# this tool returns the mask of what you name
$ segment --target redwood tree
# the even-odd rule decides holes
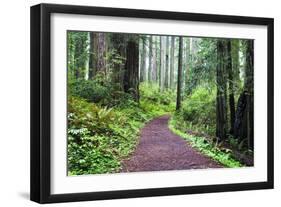
[[[168,88],[169,86],[169,74],[170,76],[169,71],[169,41],[170,43],[169,38],[169,36],[166,36],[166,43],[165,58],[165,73],[164,84],[165,88]]]
[[[126,51],[126,59],[124,75],[124,91],[131,94],[133,96],[134,100],[138,102],[139,100],[139,48],[138,37],[131,37],[128,42],[127,44]]]
[[[226,100],[227,98],[226,94],[227,90],[227,80],[225,68],[225,40],[218,39],[217,44],[217,62],[216,73],[217,85],[216,116],[216,136],[221,140],[225,139],[227,135],[227,104]]]
[[[226,45],[227,43],[226,52],[226,69],[228,72],[229,93],[229,101],[230,119],[230,133],[233,134],[235,118],[235,107],[234,90],[234,84],[233,71],[232,64],[231,47],[231,40],[227,40]]]
[[[105,57],[106,53],[105,33],[98,33],[97,36],[97,66],[97,70],[105,75],[106,73],[106,61]]]
[[[173,35],[171,38],[171,44],[170,59],[170,88],[173,89],[174,89],[174,58],[175,42],[175,38]]]
[[[181,37],[179,37],[179,45],[178,62],[178,76],[177,91],[177,95],[176,110],[179,110],[181,106],[181,97],[182,81],[182,55],[183,51],[182,53],[183,47],[183,38]]]

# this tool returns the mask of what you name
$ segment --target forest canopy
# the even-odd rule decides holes
[[[253,129],[254,65],[254,40],[240,39],[188,37],[188,36],[176,36],[112,33],[73,31],[67,31],[68,116],[68,171],[70,175],[105,173],[122,171],[122,160],[132,154],[137,146],[141,128],[149,121],[166,114],[170,116],[169,127],[172,131],[191,143],[194,148],[227,167],[252,166],[254,145]]]

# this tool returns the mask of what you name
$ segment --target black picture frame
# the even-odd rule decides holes
[[[272,189],[274,185],[274,149],[273,145],[274,119],[274,73],[273,69],[274,65],[274,20],[271,18],[219,15],[207,14],[144,10],[80,6],[48,4],[40,4],[31,7],[31,55],[30,59],[31,65],[31,146],[30,158],[31,163],[30,186],[30,199],[35,202],[42,203],[81,201],[125,198],[173,195],[233,191],[264,189]],[[267,26],[267,60],[268,58],[267,69],[268,78],[267,87],[267,91],[268,95],[267,100],[267,125],[268,129],[267,134],[267,181],[263,182],[255,182],[232,184],[206,185],[200,186],[177,187],[146,189],[127,190],[99,192],[91,192],[67,194],[51,194],[50,191],[50,151],[51,147],[50,138],[51,123],[50,104],[51,98],[50,49],[50,34],[51,30],[50,15],[53,13],[59,13],[123,17],[146,18],[168,20],[175,20],[214,23],[227,23],[236,24],[259,25]]]

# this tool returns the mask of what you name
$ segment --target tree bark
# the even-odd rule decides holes
[[[253,150],[254,143],[253,136],[253,125],[254,127],[253,118],[253,112],[254,108],[253,107],[254,93],[253,88],[254,84],[253,80],[254,54],[254,44],[253,40],[248,40],[246,46],[246,62],[245,81],[245,88],[247,100],[247,134],[248,148]]]
[[[164,50],[165,46],[164,47],[165,43],[165,37],[163,36],[161,36],[160,43],[160,64],[159,81],[160,91],[162,92],[164,89],[164,78],[165,72],[164,74],[165,70],[165,48]]]
[[[149,58],[148,73],[148,80],[151,84],[152,80],[152,67],[153,67],[152,63],[153,57],[152,42],[152,35],[150,35],[149,38]]]
[[[239,140],[246,139],[247,139],[247,145],[249,149],[253,150],[254,146],[253,132],[254,122],[253,118],[254,108],[253,104],[254,100],[254,93],[253,89],[254,85],[253,75],[254,60],[253,62],[254,54],[254,45],[253,40],[247,40],[245,44],[246,44],[245,59],[245,69],[244,90],[240,96],[238,101],[235,119],[234,130],[234,135],[235,137],[241,139]]]
[[[164,84],[166,89],[169,88],[169,74],[170,76],[169,71],[169,38],[170,37],[166,36],[166,44],[165,59],[165,75]]]
[[[97,47],[96,48],[97,41],[97,37],[96,33],[92,32],[90,32],[90,36],[89,51],[89,65],[88,78],[89,80],[93,79],[93,78],[95,74],[95,70],[97,66],[96,55],[95,47],[96,49]]]
[[[231,48],[231,40],[227,40],[227,44],[226,59],[226,69],[228,72],[229,93],[229,100],[230,118],[230,134],[233,134],[235,118],[235,107],[234,90],[234,82],[232,65]]]
[[[160,87],[160,79],[161,63],[161,54],[160,39],[161,39],[160,36],[156,36],[158,37],[155,37],[155,49],[156,57],[155,55],[156,59],[156,81],[159,85],[159,89]]]
[[[106,75],[106,61],[105,57],[106,53],[105,38],[105,33],[98,33],[97,35],[98,39],[97,46],[98,46],[97,55],[97,71],[103,74],[104,75]]]
[[[113,78],[114,82],[119,84],[120,88],[120,90],[123,90],[123,84],[124,70],[126,54],[126,36],[125,34],[113,33],[111,37],[112,46],[113,46],[115,53],[116,57],[119,61],[113,63]]]
[[[170,88],[173,89],[174,89],[174,58],[175,42],[175,38],[173,35],[171,38],[171,45],[170,60]]]
[[[156,38],[157,37],[153,36],[152,43],[152,68],[151,77],[152,81],[156,82],[157,80],[157,43]]]
[[[240,41],[238,39],[235,39],[231,40],[231,51],[232,63],[233,75],[233,79],[235,83],[235,85],[239,86],[240,84],[240,69],[239,64],[240,66],[239,55]]]
[[[178,62],[178,76],[177,91],[177,95],[176,110],[179,110],[181,107],[181,97],[182,81],[182,58],[183,42],[183,38],[181,37],[179,37],[179,51],[178,55],[179,53]]]
[[[217,66],[216,70],[217,74],[217,93],[216,114],[216,135],[220,140],[224,140],[226,138],[227,132],[227,114],[226,93],[226,82],[227,82],[225,73],[225,45],[224,40],[218,40],[217,43]]]
[[[146,37],[143,37],[142,40],[142,47],[141,62],[140,77],[140,82],[144,82],[146,79],[146,59],[147,55],[146,46]]]
[[[247,136],[247,111],[247,98],[246,93],[244,90],[240,95],[237,103],[237,107],[235,117],[234,128],[233,133],[234,137],[239,139],[241,140],[246,138]]]
[[[189,79],[190,65],[189,67],[190,63],[190,38],[187,38],[186,43],[186,58],[185,62],[186,60],[185,65],[185,86],[189,85],[188,84]]]
[[[128,42],[126,50],[126,61],[125,65],[124,82],[124,91],[131,94],[135,101],[139,103],[139,76],[138,78],[139,70],[139,55],[138,40],[133,37],[128,41]]]

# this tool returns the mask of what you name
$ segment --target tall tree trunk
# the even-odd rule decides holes
[[[226,59],[226,69],[228,72],[229,93],[229,100],[230,118],[230,134],[233,134],[235,118],[235,107],[234,90],[234,82],[232,65],[231,48],[231,40],[227,40],[227,44]]]
[[[184,94],[186,83],[186,81],[187,71],[188,73],[187,68],[187,49],[189,45],[188,42],[188,38],[186,37],[184,38],[183,39],[183,64],[182,62],[183,66],[183,70],[182,85],[182,93],[181,98],[182,96],[182,102],[184,98]]]
[[[142,48],[141,61],[140,76],[140,82],[142,82],[146,80],[146,60],[147,56],[146,43],[146,37],[142,37]]]
[[[253,135],[253,110],[254,110],[253,105],[254,93],[253,89],[254,85],[253,77],[254,73],[253,69],[254,65],[254,44],[253,40],[249,40],[247,41],[246,50],[246,62],[245,81],[245,88],[247,100],[247,133],[248,147],[249,149],[253,149],[254,144]]]
[[[164,82],[165,88],[168,88],[169,86],[169,74],[170,76],[169,71],[169,38],[170,37],[166,36],[166,46],[165,61],[165,78]]]
[[[152,81],[156,82],[157,80],[157,43],[156,38],[155,36],[151,36],[153,37],[152,42],[152,68],[151,77]]]
[[[186,69],[185,71],[186,61],[186,39],[187,38],[183,37],[183,59],[182,63],[183,67],[182,77],[183,75],[182,80],[182,92],[184,91],[185,85],[185,77]],[[183,95],[181,95],[182,100],[183,102]]]
[[[125,34],[113,33],[111,37],[111,40],[113,48],[114,48],[116,57],[119,61],[113,63],[113,78],[114,82],[119,84],[120,88],[120,90],[123,90],[123,84],[124,70],[126,54],[126,36]]]
[[[75,44],[73,34],[73,32],[67,32],[67,44],[68,48],[67,53],[68,51],[67,56],[68,60],[67,64],[68,70],[68,74],[70,74],[74,77],[75,76],[74,72],[75,74],[75,58],[74,60],[75,56]]]
[[[79,79],[83,76],[80,74],[82,69],[82,65],[80,59],[80,55],[81,55],[83,50],[82,46],[81,39],[77,39],[75,42],[75,52],[74,56],[75,64],[75,75],[76,79]]]
[[[241,94],[238,101],[235,119],[234,130],[234,136],[242,140],[243,139],[247,139],[247,142],[248,148],[253,150],[254,146],[253,134],[254,120],[253,121],[254,105],[253,107],[254,93],[253,88],[254,86],[253,75],[254,60],[253,62],[254,54],[254,45],[253,40],[248,40],[244,43],[246,44],[245,59],[245,63],[244,67],[245,71],[244,86],[244,90]]]
[[[235,85],[240,86],[240,69],[239,64],[240,66],[239,56],[240,40],[236,39],[232,39],[234,40],[231,40],[231,50],[232,64],[233,74],[233,78]]]
[[[190,38],[187,38],[186,43],[186,58],[185,62],[186,60],[185,65],[185,86],[189,85],[188,84],[189,79],[190,65],[189,67],[190,63]]]
[[[241,140],[246,138],[247,136],[247,111],[247,98],[246,93],[244,90],[240,95],[238,100],[237,105],[235,117],[234,127],[233,134],[235,138],[239,138]]]
[[[138,45],[139,47],[138,39],[135,38],[137,37],[131,37],[127,44],[126,53],[125,73],[124,74],[124,91],[133,95],[134,100],[138,102],[139,100],[139,76],[138,78],[139,70],[139,50]]]
[[[190,42],[189,47],[189,71],[192,71],[190,72],[191,74],[194,68],[194,38],[192,37],[189,38],[189,44]],[[192,92],[192,87],[190,87],[189,89],[188,87],[187,94],[191,94]],[[188,78],[187,81],[189,80]]]
[[[181,107],[181,97],[182,81],[182,58],[183,42],[183,37],[179,37],[179,51],[178,55],[179,53],[178,60],[178,76],[177,80],[178,78],[177,85],[177,95],[176,110],[179,110]]]
[[[95,48],[98,48],[96,47],[97,41],[97,37],[96,33],[92,32],[90,32],[90,36],[89,51],[89,65],[88,78],[89,80],[93,79],[93,78],[95,74],[95,70],[97,66],[96,56],[95,52],[96,54]]]
[[[162,73],[162,57],[163,59],[162,54],[162,43],[163,45],[162,41],[162,37],[160,35],[159,40],[159,44],[158,59],[158,75],[159,89],[161,92],[162,81],[161,83]]]
[[[173,89],[174,89],[174,58],[175,54],[174,56],[175,44],[175,38],[173,35],[171,38],[171,45],[170,60],[170,88]]]
[[[159,75],[160,75],[159,79],[160,91],[162,92],[164,90],[164,86],[165,66],[165,38],[164,36],[161,36],[160,43],[160,71]]]
[[[98,43],[97,44],[98,48],[97,57],[97,71],[101,72],[104,75],[106,75],[106,61],[105,56],[106,51],[105,38],[105,33],[98,33],[97,35],[98,39]]]
[[[152,35],[150,35],[149,38],[149,60],[148,75],[148,80],[151,84],[152,80],[152,71],[153,63],[152,65],[153,55],[153,47],[152,49],[153,42]]]
[[[224,40],[218,40],[217,43],[217,66],[216,70],[217,74],[217,96],[216,117],[217,115],[216,122],[216,136],[221,140],[225,139],[227,134],[227,108],[225,92],[226,92],[226,83],[225,60],[225,49]]]
[[[156,36],[155,39],[155,49],[156,57],[155,55],[156,59],[156,81],[159,85],[159,89],[160,87],[160,77],[161,61],[161,57],[160,59],[161,55],[160,40],[160,36]]]

